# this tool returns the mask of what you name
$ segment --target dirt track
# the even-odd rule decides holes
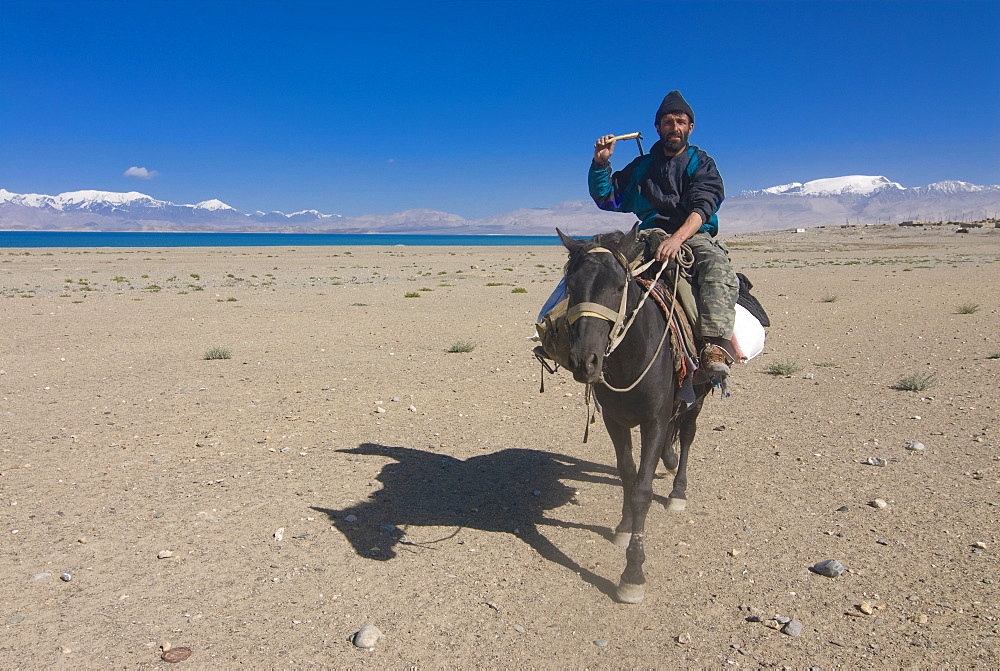
[[[647,529],[648,598],[639,606],[618,605],[609,597],[625,559],[608,541],[621,504],[610,442],[600,425],[585,444],[582,388],[565,373],[547,379],[544,395],[526,336],[565,259],[562,248],[359,248],[106,250],[4,250],[0,265],[0,667],[144,667],[161,665],[160,646],[190,646],[192,666],[504,666],[1000,667],[998,430],[1000,230],[866,228],[747,234],[730,240],[734,264],[750,277],[773,322],[765,354],[736,370],[734,395],[707,402],[691,462],[688,511],[676,516],[654,501]],[[805,626],[794,639],[746,617],[792,616]],[[386,634],[370,653],[346,640],[366,622]],[[807,567],[833,557],[849,568],[839,579],[816,576]],[[923,393],[895,390],[901,377],[937,375]],[[231,348],[232,359],[205,360],[203,354],[213,346]],[[776,362],[799,367],[787,378],[766,372]],[[476,343],[469,354],[445,351],[458,340]]]

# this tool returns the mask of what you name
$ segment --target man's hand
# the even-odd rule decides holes
[[[661,243],[658,247],[655,254],[656,260],[662,263],[666,263],[675,258],[684,242],[680,236],[674,234]]]
[[[605,135],[597,140],[595,144],[594,162],[602,164],[609,162],[614,150],[615,140],[613,135]]]
[[[655,258],[662,263],[666,263],[676,257],[682,245],[693,235],[698,231],[703,223],[702,215],[697,212],[691,212],[685,220],[684,224],[667,239],[659,245],[655,254]]]

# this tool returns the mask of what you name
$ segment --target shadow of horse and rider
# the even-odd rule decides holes
[[[579,529],[598,534],[610,542],[615,534],[612,528],[566,521],[545,513],[575,502],[576,488],[566,482],[595,483],[617,488],[620,484],[616,468],[560,454],[530,449],[505,449],[461,460],[438,452],[364,442],[356,448],[337,451],[350,454],[391,458],[376,478],[383,486],[364,501],[339,510],[316,507],[312,508],[329,516],[332,525],[344,535],[359,556],[378,561],[390,561],[401,551],[419,551],[454,538],[463,528],[514,534],[542,557],[581,575],[584,580],[610,596],[614,596],[615,583],[584,568],[546,538],[540,529],[545,526]],[[415,540],[406,531],[414,527],[436,527],[450,530],[437,539]]]

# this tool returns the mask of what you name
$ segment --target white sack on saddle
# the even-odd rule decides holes
[[[741,360],[751,360],[762,352],[765,342],[765,330],[759,321],[745,308],[737,303],[734,331],[731,339],[737,351],[741,356]]]

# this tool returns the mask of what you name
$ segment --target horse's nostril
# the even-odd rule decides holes
[[[598,368],[598,357],[596,353],[592,353],[586,360],[586,370],[590,375],[596,372]]]

